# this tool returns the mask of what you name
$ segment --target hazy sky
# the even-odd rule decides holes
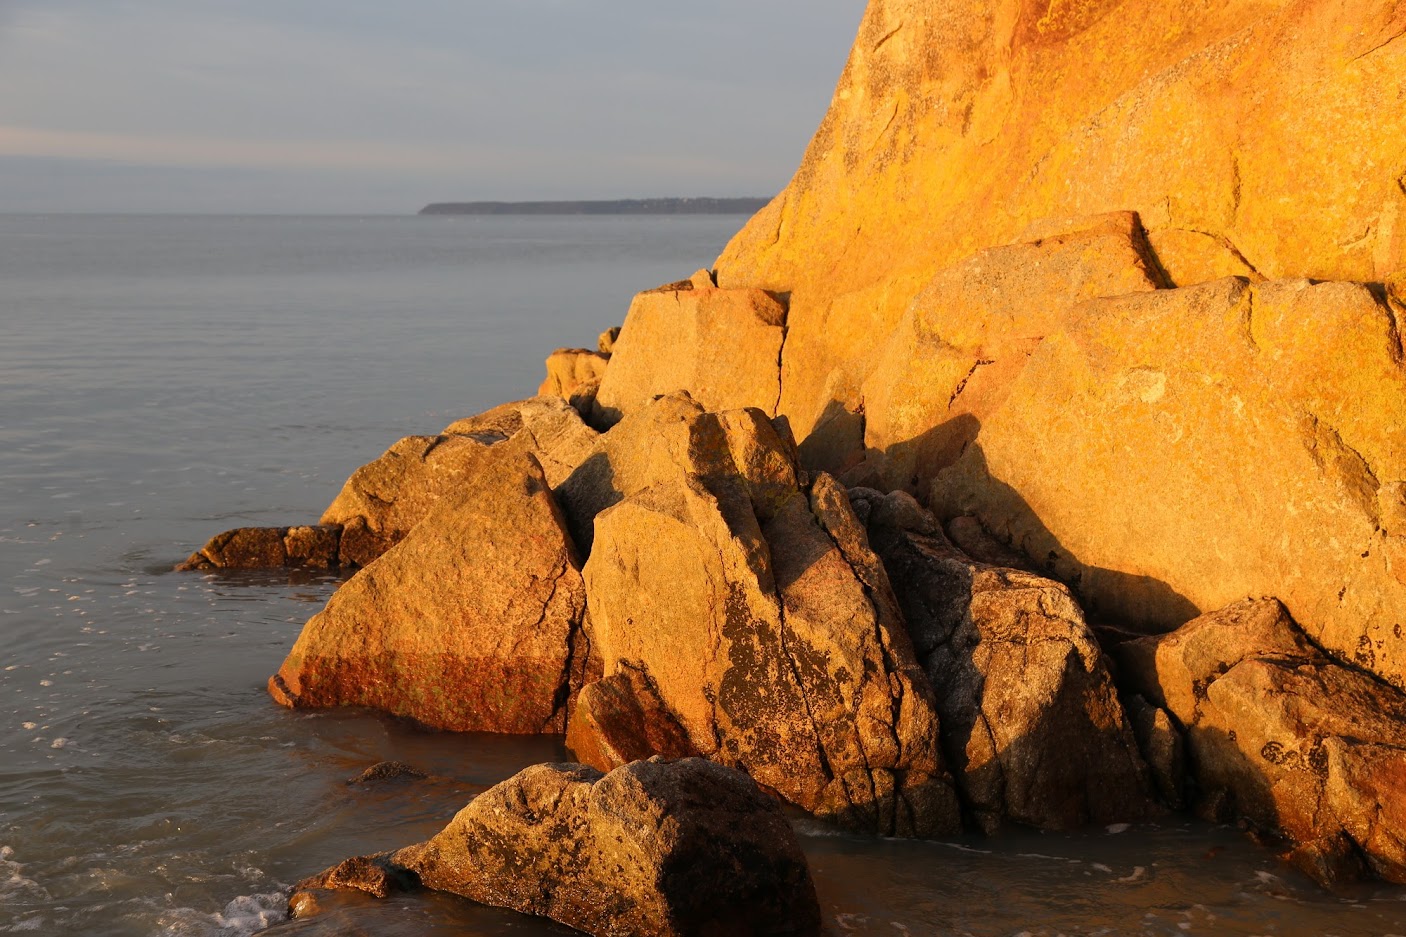
[[[646,0],[177,0],[0,0],[0,211],[409,211],[436,200],[771,194],[785,184],[824,112],[863,11],[864,0],[715,0],[683,4]]]

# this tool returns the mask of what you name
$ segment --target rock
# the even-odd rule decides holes
[[[719,411],[753,406],[775,416],[780,386],[780,352],[785,333],[786,310],[783,304],[764,290],[717,290],[705,273],[686,289],[669,287],[638,294],[632,302],[596,398],[596,418],[607,426],[648,403],[652,398],[684,389],[706,409]]]
[[[508,404],[451,424],[439,436],[411,436],[400,440],[378,459],[357,469],[322,516],[322,524],[341,525],[349,532],[355,531],[353,548],[342,551],[362,567],[403,538],[446,493],[472,487],[483,470],[483,461],[492,447],[511,439],[538,458],[550,484],[557,484],[579,465],[595,440],[596,433],[584,424],[572,406],[558,397],[539,397]]]
[[[592,616],[592,649],[609,677],[627,670],[645,676],[699,753],[742,770],[790,802],[848,825],[890,834],[925,835],[951,831],[958,825],[955,797],[936,747],[936,721],[929,689],[914,659],[882,568],[867,546],[842,490],[826,476],[808,494],[784,483],[774,449],[734,445],[740,435],[756,441],[770,425],[757,413],[685,416],[688,441],[669,444],[665,433],[650,454],[652,480],[595,517],[595,543],[584,571]],[[726,432],[727,425],[750,427],[751,435]],[[678,399],[655,406],[684,409]],[[768,469],[739,472],[739,463]]]
[[[294,888],[289,900],[290,917],[311,917],[318,912],[317,891],[357,891],[379,898],[385,898],[396,892],[410,890],[418,884],[414,875],[394,865],[387,854],[373,856],[353,857],[316,876],[300,881]]]
[[[1135,694],[1125,701],[1125,708],[1140,750],[1151,774],[1161,801],[1173,809],[1180,810],[1186,806],[1185,795],[1187,772],[1185,746],[1181,731],[1167,710],[1152,705],[1139,695]]]
[[[324,525],[312,527],[239,528],[218,534],[176,568],[183,571],[214,569],[251,569],[289,567],[327,569],[339,566],[340,527]]]
[[[664,703],[646,674],[626,666],[615,673],[583,687],[568,722],[566,744],[577,760],[606,772],[625,764],[658,755],[668,759],[685,758],[699,754],[680,725]]]
[[[382,761],[368,768],[357,777],[348,781],[348,785],[396,781],[423,780],[429,778],[427,774],[407,764],[396,761]]]
[[[598,338],[598,350],[603,354],[608,356],[613,353],[614,345],[621,331],[620,327],[611,327],[600,334]]]
[[[574,549],[537,458],[511,444],[484,448],[472,486],[443,497],[405,539],[343,585],[308,623],[268,689],[278,703],[295,707],[366,706],[402,716],[436,729],[530,733],[564,731],[569,696],[580,684],[587,653],[581,625],[586,599]]]
[[[552,352],[545,361],[546,378],[537,391],[539,396],[555,396],[569,399],[580,385],[599,381],[605,373],[610,356],[604,349],[600,352],[583,349],[562,348]]]
[[[1406,13],[1392,0],[1282,5],[1230,0],[1209,7],[1106,0],[1075,4],[1003,0],[935,5],[917,0],[871,1],[830,108],[790,185],[733,239],[715,265],[718,286],[790,292],[781,412],[791,415],[802,447],[830,403],[854,408],[865,355],[896,323],[934,272],[986,247],[1016,242],[1034,221],[1131,210],[1138,212],[1176,285],[1191,285],[1234,273],[1379,282],[1406,264],[1402,153],[1395,129],[1406,120],[1406,102],[1395,91],[1406,62]],[[825,401],[816,397],[833,372],[849,375]],[[1373,115],[1344,128],[1343,113]]]
[[[674,479],[681,470],[705,477],[739,476],[758,510],[764,513],[780,498],[788,497],[795,489],[794,446],[760,410],[751,409],[711,414],[686,394],[675,393],[653,400],[598,437],[575,471],[555,487],[574,538],[584,553],[589,554],[594,536],[593,521],[601,511],[663,479]]]
[[[1192,287],[1096,300],[1078,307],[1065,327],[1039,345],[998,411],[987,416],[958,460],[937,475],[928,493],[940,516],[974,515],[997,537],[1038,562],[1042,571],[1072,585],[1090,615],[1137,629],[1164,631],[1245,595],[1276,594],[1320,646],[1400,687],[1406,685],[1406,641],[1396,624],[1406,619],[1406,537],[1400,479],[1406,478],[1406,385],[1394,312],[1378,291],[1358,284],[1228,279]]]
[[[989,834],[1007,820],[1044,829],[1070,829],[1087,824],[1144,819],[1152,814],[1150,781],[1099,647],[1065,586],[1019,570],[992,567],[972,560],[949,544],[936,520],[904,493],[857,492],[855,498],[866,501],[869,534],[894,584],[919,659],[923,662],[935,693],[944,749],[971,819]]]
[[[1069,312],[1080,300],[1154,290],[1160,279],[1137,217],[1127,212],[1071,222],[1073,230],[1032,242],[986,250],[936,274],[922,290],[879,350],[877,362],[864,380],[861,391],[865,416],[864,445],[885,455],[882,488],[918,491],[921,482],[956,460],[988,415],[1000,406],[1034,346],[1046,335],[1058,329]],[[803,332],[790,338],[791,365],[796,363]],[[787,389],[804,385],[799,379]]]
[[[1185,729],[1189,763],[1199,789],[1199,810],[1216,819],[1246,818],[1262,836],[1283,838],[1293,862],[1325,884],[1335,884],[1369,871],[1397,883],[1406,880],[1406,696],[1366,674],[1333,663],[1305,639],[1281,604],[1273,599],[1248,599],[1199,617],[1168,635],[1127,642],[1117,648],[1124,680],[1155,705],[1165,706]]]
[[[804,855],[781,810],[743,774],[700,759],[667,762],[656,759],[624,766],[605,775],[580,765],[537,765],[479,795],[439,834],[427,842],[384,856],[354,859],[353,875],[336,874],[346,863],[309,882],[315,885],[348,879],[351,888],[378,884],[377,869],[485,904],[550,918],[589,934],[664,937],[675,935],[819,935],[820,912]]]

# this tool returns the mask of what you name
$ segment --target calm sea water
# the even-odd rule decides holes
[[[406,433],[434,432],[452,420],[534,392],[546,353],[560,345],[591,345],[600,329],[619,323],[633,291],[685,276],[714,257],[741,218],[317,218],[0,216],[0,933],[239,936],[279,923],[289,884],[347,856],[425,839],[475,793],[531,763],[565,757],[558,740],[430,734],[366,713],[295,713],[273,706],[262,686],[335,583],[283,574],[222,577],[168,571],[212,533],[232,526],[313,521],[351,471]],[[1209,934],[1406,934],[1406,892],[1373,887],[1346,897],[1326,896],[1227,829],[1176,820],[1150,827],[934,843],[874,841],[800,825],[828,918],[836,935]],[[561,927],[456,900],[424,895],[383,904],[361,903],[329,919],[279,925],[274,933],[423,935],[566,934]],[[412,762],[438,777],[409,791],[363,789],[344,782],[387,757]]]

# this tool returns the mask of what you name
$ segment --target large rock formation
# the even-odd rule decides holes
[[[581,625],[585,610],[585,594],[575,551],[538,460],[518,441],[486,449],[471,488],[444,496],[404,540],[342,586],[306,626],[268,689],[280,704],[299,707],[364,706],[380,709],[440,729],[521,733],[563,732],[571,690],[580,686],[586,654]]]
[[[1170,635],[1127,642],[1117,648],[1127,681],[1154,703],[1167,707],[1186,730],[1191,768],[1200,789],[1200,809],[1215,820],[1246,818],[1264,835],[1283,838],[1295,863],[1326,884],[1358,877],[1365,869],[1398,883],[1406,878],[1406,696],[1360,672],[1336,665],[1306,641],[1280,603],[1273,600],[1246,600],[1196,619]]]
[[[646,677],[652,692],[681,726],[694,750],[725,764],[741,767],[764,786],[812,812],[861,828],[912,835],[953,830],[959,824],[950,779],[941,763],[931,691],[915,659],[882,567],[869,549],[842,489],[824,476],[807,492],[796,488],[785,449],[760,414],[697,414],[688,421],[687,444],[658,450],[652,482],[596,516],[594,546],[585,568],[592,629],[592,652],[608,677],[626,670]],[[621,750],[628,745],[608,738],[606,747]],[[786,466],[779,475],[758,468]]]
[[[1140,213],[1164,270],[1181,286],[1232,274],[1380,281],[1406,263],[1406,151],[1396,130],[1406,119],[1406,101],[1397,92],[1406,60],[1406,12],[1393,0],[1316,0],[1288,5],[1226,0],[1190,5],[1141,0],[951,2],[871,0],[829,110],[791,184],[732,241],[716,265],[719,286],[790,292],[789,328],[781,405],[803,440],[831,403],[854,408],[858,386],[844,373],[890,331],[934,271],[986,247],[1015,242],[1034,221],[1129,210]]]
[[[674,762],[642,761],[604,775],[580,765],[541,765],[529,768],[476,798],[430,841],[387,855],[352,859],[300,884],[289,904],[294,909],[314,907],[318,889],[354,889],[382,897],[417,883],[484,903],[550,918],[592,935],[639,935],[643,937],[703,937],[726,934],[741,937],[809,937],[820,934],[820,912],[804,855],[781,810],[743,774],[697,758]]]
[[[1046,339],[952,466],[938,473],[929,493],[940,514],[978,514],[987,527],[1075,588],[1092,614],[1107,620],[1170,627],[1248,594],[1276,594],[1313,638],[1337,655],[1406,687],[1406,646],[1397,624],[1406,619],[1406,448],[1406,387],[1394,310],[1368,286],[1295,281],[1254,284],[1227,278],[1200,286],[1092,301],[1075,309],[1069,325]]]
[[[1150,781],[1097,642],[1066,587],[1030,573],[979,564],[952,546],[935,520],[905,493],[855,492],[855,498],[902,605],[915,646],[936,694],[945,753],[974,824],[989,834],[1007,820],[1046,829],[1072,829],[1091,822],[1106,823],[1146,818],[1152,811]]]

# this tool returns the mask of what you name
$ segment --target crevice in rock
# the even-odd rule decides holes
[[[969,381],[980,368],[994,363],[994,359],[977,359],[956,386],[949,397],[947,408],[950,411],[957,398],[963,393]]]
[[[871,48],[871,54],[877,53],[887,42],[901,31],[905,27],[905,22],[900,22],[877,40]]]

